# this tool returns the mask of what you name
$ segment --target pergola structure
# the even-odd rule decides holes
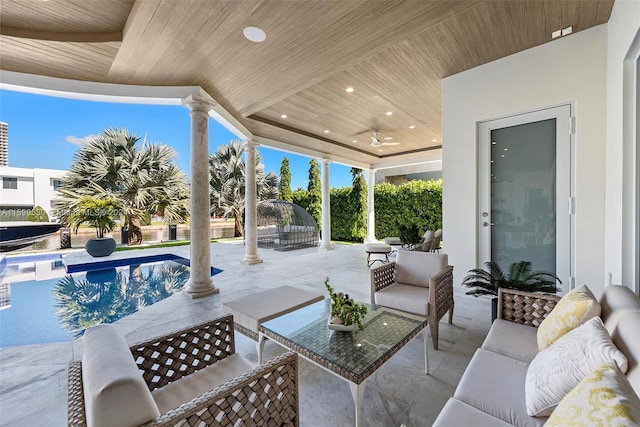
[[[215,118],[246,143],[246,263],[259,263],[256,234],[255,148],[261,145],[313,157],[322,160],[323,207],[321,247],[330,249],[329,170],[332,161],[368,170],[368,240],[375,240],[373,190],[376,170],[424,164],[440,169],[443,148],[442,81],[447,77],[553,41],[552,33],[571,26],[573,35],[609,21],[615,0],[585,1],[399,1],[395,0],[311,1],[249,0],[245,1],[79,0],[34,1],[3,0],[0,12],[0,88],[115,102],[183,103],[191,113],[192,228],[200,230],[208,219],[207,146],[207,116]],[[192,231],[192,276],[187,292],[198,297],[217,291],[209,277],[210,250],[207,236]],[[264,42],[251,41],[243,35],[255,26],[267,33]]]

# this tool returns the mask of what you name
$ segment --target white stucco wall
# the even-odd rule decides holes
[[[7,207],[15,206],[22,207],[31,207],[40,206],[48,213],[50,220],[54,220],[51,210],[51,201],[55,195],[53,184],[54,180],[62,178],[66,172],[65,170],[20,168],[10,167],[0,167],[0,181],[2,177],[18,177],[18,189],[2,189],[0,184],[0,206]]]
[[[452,76],[443,80],[443,233],[447,236],[444,251],[449,254],[449,262],[454,265],[455,283],[459,285],[468,270],[477,267],[478,214],[477,209],[477,126],[478,122],[563,104],[571,104],[575,107],[576,131],[575,169],[572,173],[575,184],[576,211],[575,220],[575,270],[576,284],[587,283],[598,296],[604,287],[604,224],[605,178],[606,97],[606,25],[600,25]]]
[[[9,167],[0,167],[0,206],[33,206],[33,196],[34,192],[33,177],[33,170],[29,169]],[[17,178],[17,189],[4,189],[2,183],[2,177],[13,178]]]
[[[634,243],[637,231],[634,216],[638,192],[634,185],[637,181],[637,148],[633,128],[640,114],[629,99],[638,93],[635,87],[635,76],[629,76],[629,66],[633,64],[633,54],[637,55],[640,33],[640,1],[616,0],[607,27],[607,88],[606,193],[605,256],[605,273],[608,279],[610,273],[612,282],[638,288],[638,272],[633,268],[640,256]],[[625,64],[628,70],[625,77]]]

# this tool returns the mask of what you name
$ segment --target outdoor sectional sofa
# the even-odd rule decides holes
[[[542,426],[550,418],[545,416],[531,416],[527,415],[526,388],[526,379],[529,366],[534,366],[534,359],[538,354],[537,328],[556,306],[560,298],[553,295],[535,294],[513,290],[499,289],[498,318],[493,324],[481,348],[477,350],[466,369],[453,395],[445,405],[435,422],[434,426],[522,426]],[[627,378],[636,395],[640,395],[640,299],[628,288],[612,284],[605,289],[600,299],[600,317],[615,347],[626,356],[628,363]],[[631,405],[640,413],[640,399]],[[565,366],[558,364],[563,369],[569,369],[569,363]],[[571,425],[579,425],[576,420],[572,420]]]

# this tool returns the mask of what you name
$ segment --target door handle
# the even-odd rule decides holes
[[[493,226],[496,224],[494,223],[490,223],[485,221],[485,222],[482,223],[482,224],[484,227]]]

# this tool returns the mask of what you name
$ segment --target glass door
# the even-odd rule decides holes
[[[558,275],[563,283],[562,289],[565,293],[571,286],[571,215],[572,211],[571,186],[571,159],[570,106],[563,106],[481,123],[479,127],[479,209],[480,235],[479,260],[482,265],[487,261],[494,261],[506,272],[511,263],[521,261],[531,261],[533,270],[550,271]]]

